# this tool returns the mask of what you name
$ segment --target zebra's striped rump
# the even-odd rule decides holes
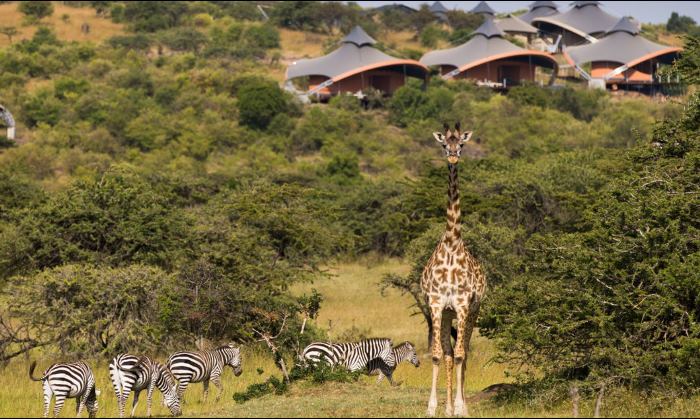
[[[92,371],[88,365],[82,361],[64,364],[54,364],[45,370],[41,378],[34,378],[33,373],[36,367],[35,361],[30,364],[29,375],[33,381],[42,381],[43,385],[44,401],[44,417],[48,416],[51,399],[55,397],[54,412],[54,416],[58,416],[62,408],[66,398],[76,398],[77,415],[79,416],[83,409],[87,408],[90,418],[96,417],[98,408],[97,395],[97,391],[95,387],[95,379]]]

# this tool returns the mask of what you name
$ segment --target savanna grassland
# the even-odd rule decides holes
[[[340,37],[358,23],[379,42],[377,47],[399,57],[416,58],[430,49],[460,44],[482,19],[460,11],[449,12],[450,25],[439,24],[425,8],[410,17],[393,11],[369,13],[352,4],[332,2],[265,2],[267,21],[252,2],[2,2],[0,57],[0,101],[17,120],[17,141],[0,136],[0,404],[0,416],[40,415],[42,386],[26,377],[29,359],[39,360],[39,370],[58,360],[87,359],[96,369],[101,417],[117,412],[106,368],[109,358],[122,351],[156,354],[161,358],[201,342],[235,342],[243,347],[243,376],[225,372],[223,399],[201,403],[201,384],[189,387],[186,416],[422,416],[431,387],[424,305],[418,285],[421,270],[444,229],[447,173],[441,150],[430,135],[447,121],[475,131],[459,163],[463,240],[484,267],[489,283],[469,361],[466,386],[471,416],[562,416],[571,414],[570,388],[579,388],[581,415],[591,415],[597,395],[601,394],[603,416],[698,416],[700,356],[700,194],[700,111],[697,25],[681,15],[644,29],[645,37],[684,43],[685,52],[675,66],[664,69],[683,82],[668,99],[590,90],[572,80],[550,89],[524,84],[501,94],[465,81],[412,80],[388,99],[370,90],[368,110],[351,97],[336,97],[326,104],[303,104],[279,86],[288,62],[332,51]],[[316,339],[353,340],[376,335],[415,342],[423,363],[419,369],[403,364],[394,375],[401,386],[376,385],[373,377],[319,383],[307,378],[283,387],[254,386],[282,376],[257,330],[274,336],[280,357],[291,367],[299,348]],[[492,384],[509,384],[491,400],[479,392]],[[167,415],[156,394],[155,414]],[[72,400],[61,414],[72,416]]]
[[[332,324],[329,335],[334,341],[349,331],[374,336],[390,336],[397,342],[409,340],[418,346],[422,364],[418,369],[407,363],[402,364],[395,373],[395,379],[402,384],[392,388],[385,380],[377,386],[375,377],[363,377],[356,383],[330,383],[316,385],[305,382],[297,383],[283,396],[270,395],[241,404],[232,401],[233,393],[245,390],[246,386],[260,381],[270,373],[281,376],[268,353],[250,348],[245,348],[243,361],[244,371],[240,377],[234,377],[230,369],[223,376],[224,393],[220,402],[214,402],[211,392],[209,402],[202,402],[202,384],[191,385],[187,392],[184,417],[350,417],[386,416],[407,417],[423,416],[430,388],[431,366],[426,339],[426,326],[418,316],[411,316],[410,298],[391,290],[382,298],[378,284],[385,273],[401,274],[408,272],[408,265],[396,259],[378,260],[374,257],[350,263],[341,263],[334,266],[332,278],[296,288],[294,294],[308,292],[313,287],[325,296],[325,304],[314,324],[326,329]],[[503,365],[488,362],[495,354],[492,344],[485,338],[476,336],[473,340],[468,364],[466,389],[470,415],[476,417],[558,417],[571,415],[570,401],[562,401],[549,405],[543,400],[526,400],[513,403],[484,400],[479,397],[469,400],[491,384],[512,382]],[[42,412],[41,384],[27,379],[28,364],[24,359],[12,360],[0,376],[0,387],[7,389],[0,394],[0,415],[9,417],[40,416]],[[683,400],[646,399],[622,390],[606,396],[602,412],[607,416],[623,417],[627,416],[678,417],[693,416],[697,411],[698,398]],[[100,416],[115,416],[118,412],[105,361],[94,363],[100,394]],[[156,416],[169,416],[167,409],[160,405],[161,395],[156,391],[152,413]],[[594,400],[583,400],[581,404],[581,416],[592,416]],[[145,393],[143,393],[136,414],[145,415]],[[60,417],[73,417],[73,408],[71,400]],[[258,368],[265,371],[261,374],[257,373]],[[47,364],[53,357],[43,360]],[[444,390],[440,395],[444,400]]]

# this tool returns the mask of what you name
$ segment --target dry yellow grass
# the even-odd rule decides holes
[[[42,20],[41,23],[53,29],[60,40],[75,41],[91,41],[97,43],[112,36],[120,34],[124,32],[122,25],[113,23],[108,19],[96,16],[94,8],[79,8],[67,6],[61,2],[53,1],[54,11],[53,15]],[[13,42],[31,38],[37,29],[37,25],[23,26],[24,15],[17,10],[19,2],[12,2],[0,5],[0,26],[14,26],[21,33],[13,38]],[[90,34],[81,33],[81,26],[85,23],[90,24]],[[8,37],[0,35],[0,47],[9,45]],[[66,23],[62,19],[62,15],[68,15],[69,19]]]
[[[308,32],[298,31],[280,28],[281,49],[283,54],[283,60],[292,61],[301,58],[311,58],[323,55],[324,43],[330,36]]]

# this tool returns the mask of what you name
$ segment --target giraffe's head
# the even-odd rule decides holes
[[[472,131],[461,131],[459,122],[457,122],[452,131],[447,123],[444,124],[444,132],[434,132],[433,135],[436,140],[441,144],[443,148],[448,161],[451,164],[456,164],[460,158],[463,145],[472,137]]]

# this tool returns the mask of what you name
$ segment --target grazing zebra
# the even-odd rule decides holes
[[[220,377],[225,366],[228,365],[232,367],[236,376],[240,376],[242,372],[240,350],[231,343],[212,350],[196,352],[179,352],[170,356],[167,366],[179,382],[177,390],[179,396],[181,400],[188,385],[192,382],[203,382],[204,388],[204,400],[206,401],[208,393],[209,381],[211,380],[219,390],[216,399],[218,401],[223,391]]]
[[[392,340],[384,338],[374,338],[363,340],[359,342],[345,343],[314,342],[305,348],[300,358],[305,363],[309,362],[315,364],[323,361],[332,366],[340,365],[352,372],[366,369],[370,361],[376,358],[381,358],[388,364],[393,363],[392,358]]]
[[[95,385],[95,379],[92,371],[88,365],[82,361],[66,364],[54,364],[45,370],[41,378],[34,378],[33,374],[36,367],[36,361],[32,361],[29,370],[29,376],[32,381],[43,381],[44,403],[44,417],[48,417],[51,400],[55,395],[54,417],[58,417],[66,398],[76,398],[76,413],[78,417],[86,406],[91,419],[95,417],[98,409],[97,392]]]
[[[392,357],[393,363],[389,364],[380,358],[376,358],[370,361],[367,367],[369,375],[379,375],[377,382],[378,384],[386,376],[392,386],[394,385],[392,378],[393,373],[398,365],[399,364],[404,361],[408,361],[417,368],[420,364],[414,345],[410,342],[406,341],[392,349],[393,356]]]
[[[171,372],[162,364],[146,356],[139,357],[128,354],[118,354],[109,364],[110,377],[113,384],[118,403],[120,418],[124,416],[125,405],[130,392],[134,391],[134,396],[131,414],[133,418],[141,391],[147,389],[147,414],[150,418],[153,391],[156,387],[162,392],[165,404],[174,416],[178,416],[182,414],[179,398],[177,392],[177,382]]]

